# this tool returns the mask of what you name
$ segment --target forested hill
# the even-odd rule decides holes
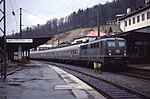
[[[99,11],[99,15],[100,21],[99,19],[100,25],[102,25],[106,24],[106,21],[111,20],[115,20],[117,14],[122,14],[126,13],[126,9],[131,7],[132,11],[135,10],[141,6],[144,5],[144,1],[146,0],[114,0],[111,2],[106,2],[106,4],[99,4],[94,6],[90,8],[84,9],[85,10],[80,9],[76,12],[74,12],[68,16],[64,18],[58,19],[55,18],[47,21],[48,22],[44,25],[39,25],[32,27],[28,27],[22,31],[22,36],[25,37],[37,37],[46,36],[50,36],[54,35],[58,33],[62,33],[70,30],[78,28],[82,28],[95,27],[97,24],[97,11]],[[18,34],[19,33],[14,34],[17,36]]]

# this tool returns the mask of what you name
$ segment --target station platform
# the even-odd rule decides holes
[[[0,99],[106,99],[106,98],[89,86],[77,78],[70,74],[69,74],[61,69],[58,68],[54,66],[42,63],[36,61],[31,61],[31,62],[27,64],[24,66],[20,66],[20,69],[15,71],[11,74],[7,76],[7,78],[4,82],[2,78],[0,78]]]
[[[133,69],[145,71],[150,71],[150,64],[128,64],[127,67]]]

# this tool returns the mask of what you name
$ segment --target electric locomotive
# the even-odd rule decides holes
[[[126,65],[127,61],[127,47],[126,40],[122,38],[103,38],[103,39],[92,41],[94,42],[90,42],[83,45],[81,45],[81,53],[80,51],[81,60],[82,60],[90,62],[97,62],[103,64],[101,65],[110,66],[114,65],[117,66],[122,65]]]

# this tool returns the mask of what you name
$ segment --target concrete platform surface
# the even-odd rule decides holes
[[[105,97],[104,97],[92,88],[77,78],[70,74],[54,66],[45,64],[40,62],[34,61],[32,61],[28,64],[27,64],[24,66],[19,70],[12,74],[6,77],[8,78],[4,81],[0,78],[0,99],[105,99]]]
[[[141,70],[150,71],[150,64],[128,64],[127,66],[128,68],[137,69]]]

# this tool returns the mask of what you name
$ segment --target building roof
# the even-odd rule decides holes
[[[52,38],[50,37],[42,37],[38,38],[21,38],[24,39],[33,39],[33,43],[7,43],[6,46],[6,51],[9,52],[14,52],[18,51],[18,45],[21,44],[22,45],[22,49],[25,50],[37,47],[38,46],[45,43],[50,39]],[[3,39],[4,38],[0,37],[0,47],[3,48]],[[12,38],[8,38],[6,39],[10,39]],[[14,38],[12,39],[16,39],[18,38]],[[0,52],[1,54],[1,50]]]
[[[86,36],[90,36],[88,37],[93,36],[95,37],[98,36],[98,31],[93,29],[94,30],[89,31]],[[108,34],[105,33],[103,32],[100,32],[100,36],[104,36]]]
[[[147,4],[143,6],[142,6],[136,10],[132,12],[129,14],[124,15],[123,17],[119,18],[119,22],[121,20],[123,20],[138,13],[150,8],[150,4],[149,3]]]

